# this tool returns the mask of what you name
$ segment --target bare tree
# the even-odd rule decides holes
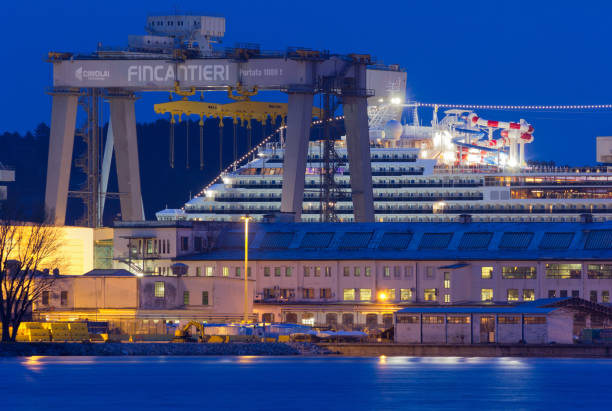
[[[42,298],[43,294],[49,292],[53,286],[55,276],[49,274],[49,270],[58,267],[60,262],[58,251],[61,241],[59,229],[43,222],[23,223],[8,219],[0,220],[0,321],[2,325],[2,342],[15,341],[20,323],[24,320],[24,316],[32,309],[32,303]]]

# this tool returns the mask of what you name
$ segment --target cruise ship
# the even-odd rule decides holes
[[[419,125],[418,104],[412,104],[413,123],[402,125],[397,119],[407,105],[390,104],[369,107],[370,121],[370,149],[376,222],[449,222],[459,220],[461,215],[470,215],[473,221],[513,221],[517,222],[546,221],[578,221],[585,218],[600,221],[612,219],[612,167],[604,165],[580,168],[529,165],[525,160],[525,149],[533,140],[534,127],[525,121],[505,122],[483,119],[472,110],[452,109],[444,111],[442,119],[438,120],[438,107],[434,107],[431,125]],[[282,131],[279,139],[260,144],[254,156],[241,166],[230,167],[180,209],[165,209],[156,214],[157,220],[237,221],[246,214],[258,221],[280,210],[283,173],[283,156]],[[308,153],[302,221],[315,222],[330,218],[321,213],[323,153],[323,142],[311,140]],[[334,221],[354,221],[350,195],[350,173],[345,138],[334,141]]]

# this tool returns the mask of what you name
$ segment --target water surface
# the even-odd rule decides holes
[[[28,357],[0,359],[0,410],[29,409],[61,410],[70,409],[115,411],[127,409],[194,409],[224,410],[241,408],[253,410],[280,409],[308,410],[464,409],[595,409],[610,409],[612,402],[612,360],[575,359],[412,357],[351,358],[343,357],[96,357]]]

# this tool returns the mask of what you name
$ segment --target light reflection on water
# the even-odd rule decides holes
[[[235,357],[33,357],[0,359],[0,395],[8,400],[1,409],[38,409],[59,410],[75,408],[92,410],[125,409],[149,409],[211,408],[222,409],[247,408],[253,409],[290,408],[300,410],[325,409],[438,409],[443,408],[466,409],[479,408],[494,409],[609,408],[612,398],[609,388],[609,376],[612,372],[612,361],[595,359],[477,358],[449,357],[381,357],[367,358],[330,357],[268,357],[239,356]]]

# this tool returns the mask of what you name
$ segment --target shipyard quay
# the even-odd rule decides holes
[[[408,305],[454,305],[472,302],[488,304],[510,304],[546,298],[577,297],[597,303],[609,303],[612,289],[612,222],[593,222],[587,214],[581,222],[517,223],[490,223],[472,222],[469,216],[462,216],[462,223],[299,223],[276,221],[249,224],[248,272],[254,282],[253,309],[260,321],[277,321],[316,325],[337,325],[350,329],[375,324],[390,326],[394,312]],[[245,235],[243,223],[186,221],[160,222],[118,222],[114,230],[113,251],[115,269],[125,268],[140,276],[157,276],[159,282],[177,275],[205,281],[209,278],[244,279],[244,253]],[[220,288],[214,298],[218,301],[225,299]]]

